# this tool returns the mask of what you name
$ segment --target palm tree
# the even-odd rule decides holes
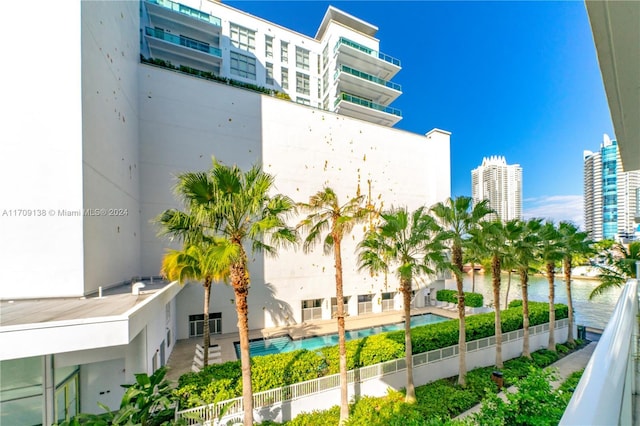
[[[490,257],[491,261],[492,283],[494,310],[495,337],[496,343],[496,360],[495,365],[499,368],[503,368],[502,351],[502,340],[500,298],[500,293],[502,264],[507,254],[506,247],[505,227],[499,219],[489,222],[482,222],[480,227],[471,230],[472,239],[477,246],[481,247],[486,254]]]
[[[179,176],[174,192],[184,205],[185,211],[174,209],[166,210],[154,220],[160,227],[159,236],[168,236],[170,240],[179,239],[183,244],[182,250],[170,250],[163,258],[160,274],[170,280],[177,280],[182,286],[187,280],[202,281],[204,291],[203,330],[203,347],[205,348],[203,356],[203,365],[208,366],[208,349],[210,345],[209,310],[211,287],[212,283],[227,277],[228,273],[223,265],[218,264],[212,259],[213,249],[213,236],[211,223],[197,219],[196,214],[206,204],[208,181],[207,173],[186,173]]]
[[[561,250],[563,254],[563,265],[566,288],[567,295],[568,315],[569,327],[567,341],[572,344],[574,343],[573,331],[574,323],[573,308],[571,290],[571,277],[574,257],[579,255],[583,257],[591,253],[591,246],[592,242],[588,239],[588,233],[584,232],[579,232],[578,228],[571,222],[561,221],[558,227],[560,238]]]
[[[531,264],[535,261],[537,254],[538,240],[539,242],[538,232],[542,224],[542,219],[531,219],[525,222],[518,220],[510,221],[505,225],[506,237],[512,251],[514,264],[520,278],[522,301],[523,329],[523,347],[522,356],[531,358],[530,351],[529,311],[528,288],[528,280]]]
[[[484,254],[479,246],[474,243],[473,239],[468,241],[468,245],[465,250],[463,254],[463,260],[464,264],[470,264],[471,268],[472,276],[472,292],[475,293],[475,283],[476,279],[475,266],[478,265],[482,265],[485,260],[487,260],[483,258]]]
[[[465,304],[463,286],[463,253],[469,239],[469,231],[475,228],[484,217],[493,212],[488,205],[488,201],[484,200],[472,206],[472,197],[460,196],[454,199],[450,198],[433,206],[431,210],[438,220],[444,231],[451,253],[452,258],[449,266],[456,279],[458,303],[459,331],[459,369],[458,382],[461,386],[466,384],[466,341],[465,318]]]
[[[540,239],[539,242],[539,259],[543,262],[546,276],[549,284],[549,333],[548,350],[556,352],[555,341],[555,270],[557,262],[561,261],[563,257],[560,244],[560,235],[554,223],[547,220],[541,228],[539,232]]]
[[[187,245],[181,250],[170,250],[163,258],[161,270],[161,275],[172,281],[178,281],[181,286],[187,281],[191,280],[196,281],[201,281],[204,289],[204,301],[203,348],[205,348],[203,355],[203,364],[206,368],[208,364],[208,349],[210,345],[209,310],[211,287],[212,283],[219,281],[226,280],[229,271],[228,266],[219,264],[215,243],[204,243]]]
[[[180,220],[185,216],[174,210],[167,211],[160,216],[167,219],[173,235],[187,236],[189,241],[214,239],[215,264],[226,266],[234,292],[240,342],[244,417],[244,425],[253,425],[253,408],[248,329],[248,298],[250,276],[245,245],[250,245],[253,252],[263,251],[269,255],[276,255],[279,245],[296,243],[297,233],[285,224],[285,219],[295,208],[294,202],[282,194],[270,195],[274,180],[257,165],[244,172],[236,166],[227,166],[214,159],[210,171],[198,173],[186,173],[179,176],[176,191],[187,206],[189,220]]]
[[[594,288],[589,297],[590,300],[614,287],[621,287],[628,279],[637,278],[636,262],[640,261],[640,242],[636,241],[629,244],[627,249],[623,244],[615,243],[603,253],[605,257],[604,263],[597,266],[600,271],[600,276],[601,284]]]
[[[435,221],[426,211],[426,207],[421,207],[410,214],[406,208],[392,209],[381,214],[382,223],[367,233],[359,245],[359,261],[360,269],[367,269],[371,272],[387,274],[392,268],[400,280],[400,290],[403,295],[403,300],[405,327],[405,351],[407,371],[406,402],[411,403],[416,402],[415,389],[413,381],[413,360],[411,336],[411,317],[410,306],[414,279],[420,276],[427,276],[445,268],[445,247],[441,239],[444,235]]]
[[[344,236],[350,233],[354,225],[365,220],[369,211],[363,207],[364,196],[359,195],[351,199],[341,206],[337,195],[333,189],[327,187],[310,197],[309,203],[299,203],[298,205],[303,212],[309,213],[297,226],[307,233],[303,245],[304,252],[308,253],[314,245],[322,239],[324,254],[334,253],[337,309],[336,317],[338,326],[339,344],[339,355],[341,390],[340,421],[342,425],[348,417],[347,371],[344,304],[341,245]]]

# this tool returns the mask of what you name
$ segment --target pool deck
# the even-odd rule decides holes
[[[325,320],[309,321],[301,324],[252,330],[249,331],[249,339],[277,337],[284,335],[288,335],[295,339],[337,333],[337,324],[335,319]],[[167,362],[168,371],[167,378],[172,381],[176,381],[183,374],[190,372],[195,352],[196,344],[202,345],[203,341],[202,337],[178,340]],[[354,330],[401,322],[405,319],[402,311],[389,311],[389,312],[366,314],[348,317],[345,320],[347,330]],[[239,341],[239,334],[237,332],[211,336],[211,344],[216,344],[220,346],[222,362],[232,361],[237,359],[233,343]],[[449,318],[457,318],[457,310],[445,309],[433,306],[421,308],[415,308],[411,310],[411,316],[430,313]]]

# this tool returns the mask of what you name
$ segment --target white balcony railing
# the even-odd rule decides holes
[[[611,318],[602,335],[560,422],[560,425],[633,425],[635,383],[635,367],[637,355],[638,321],[638,280],[633,279],[627,282],[612,314]],[[640,261],[636,265],[640,271]]]

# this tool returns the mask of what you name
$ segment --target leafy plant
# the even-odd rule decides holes
[[[458,300],[458,295],[456,290],[450,290],[443,289],[436,292],[436,300],[441,301],[457,304]],[[483,295],[479,293],[465,292],[465,302],[467,306],[474,307],[483,307]]]
[[[175,425],[173,402],[175,400],[170,383],[165,379],[166,368],[162,367],[149,376],[145,373],[135,374],[136,383],[132,384],[122,385],[126,390],[121,401],[120,408],[116,411],[111,411],[106,405],[99,403],[97,404],[107,412],[99,415],[89,414],[79,414],[69,421],[62,422],[59,426],[71,426],[90,425],[94,426],[129,425],[154,426]]]

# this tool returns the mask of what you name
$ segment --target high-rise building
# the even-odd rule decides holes
[[[144,2],[142,10],[142,57],[156,63],[163,61],[184,70],[188,68],[211,73],[218,77],[232,79],[242,83],[260,86],[269,91],[285,94],[295,102],[390,127],[402,119],[401,111],[388,105],[403,93],[400,85],[389,80],[402,68],[400,60],[379,51],[379,41],[374,37],[378,28],[330,5],[314,38],[306,36],[217,2],[194,0],[181,0],[181,5],[169,0],[152,0]]]
[[[169,283],[158,278],[163,254],[179,246],[158,238],[153,219],[167,208],[183,208],[173,195],[176,173],[210,169],[212,155],[224,163],[246,169],[257,163],[274,177],[277,191],[303,203],[329,183],[343,202],[359,193],[372,195],[370,201],[415,208],[445,200],[450,194],[450,133],[436,128],[419,135],[391,127],[400,117],[388,104],[401,90],[387,80],[400,69],[400,62],[378,51],[377,27],[330,6],[315,37],[306,36],[215,1],[190,1],[185,5],[166,0],[106,1],[42,3],[31,23],[38,28],[47,27],[51,16],[66,16],[74,21],[64,25],[64,43],[57,44],[46,73],[33,73],[28,83],[4,95],[12,106],[11,119],[4,125],[0,156],[3,181],[21,183],[3,188],[0,229],[5,247],[0,295],[0,424],[52,424],[81,412],[101,412],[98,403],[119,407],[124,383],[134,383],[136,373],[151,373],[166,363],[178,340],[202,335],[202,285]],[[321,247],[308,255],[294,249],[280,249],[277,259],[257,252],[250,262],[249,326],[251,330],[331,318],[335,303],[329,290],[335,286],[332,257],[323,255]],[[359,273],[355,248],[364,231],[358,228],[343,246],[344,295],[349,316],[400,308],[402,299],[384,277]],[[213,287],[209,314],[212,333],[237,333],[233,289],[221,283]],[[24,71],[41,69],[43,59],[22,48],[5,52],[11,66],[5,81],[25,79]]]
[[[589,234],[590,238],[596,241],[604,239],[620,240],[624,241],[635,238],[638,231],[635,219],[638,189],[640,185],[640,171],[634,171],[624,172],[622,166],[617,142],[605,134],[599,152],[584,151],[583,157],[584,163],[584,209],[585,229]]]
[[[522,218],[522,169],[519,164],[508,165],[504,156],[492,156],[483,159],[482,164],[471,172],[472,182],[472,195],[473,203],[475,204],[483,200],[488,200],[491,208],[496,212],[491,218],[499,218],[504,221]]]

